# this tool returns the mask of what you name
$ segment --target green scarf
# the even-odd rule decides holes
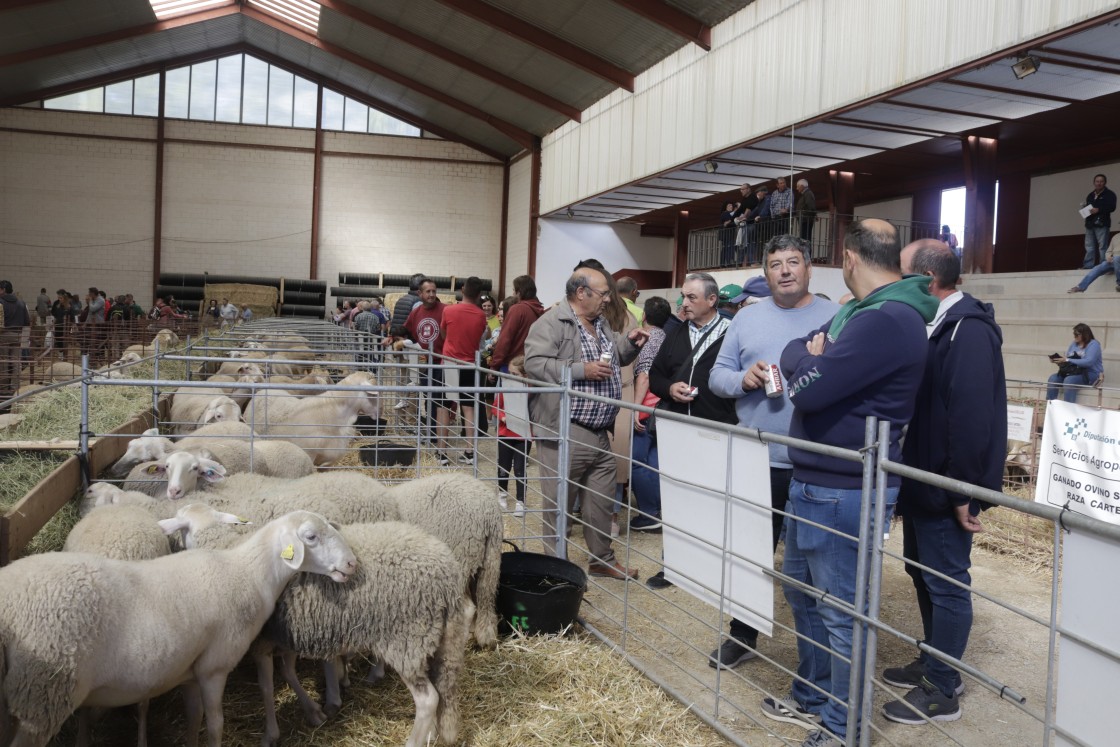
[[[909,305],[919,313],[927,324],[935,318],[940,301],[929,293],[930,277],[922,275],[907,275],[900,280],[889,284],[880,288],[861,300],[852,300],[845,304],[832,320],[828,333],[829,341],[835,341],[849,320],[857,314],[867,310],[877,309],[889,301],[896,301]]]

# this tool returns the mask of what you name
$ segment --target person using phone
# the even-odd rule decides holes
[[[1064,357],[1056,354],[1050,356],[1051,361],[1060,367],[1058,371],[1050,376],[1047,391],[1047,401],[1056,399],[1060,388],[1064,387],[1063,400],[1075,403],[1080,386],[1092,385],[1103,378],[1103,352],[1100,342],[1096,340],[1091,329],[1087,324],[1079,323],[1073,329],[1073,340]]]

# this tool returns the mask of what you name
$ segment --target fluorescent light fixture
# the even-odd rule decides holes
[[[148,0],[157,20],[163,20],[174,17],[232,4],[231,0]]]
[[[1027,54],[1012,65],[1012,70],[1017,79],[1022,79],[1036,72],[1040,66],[1040,61],[1035,57]]]
[[[287,23],[307,29],[313,33],[317,33],[320,10],[320,5],[312,0],[247,0],[248,5],[259,9]]]
[[[706,172],[710,174],[715,173],[718,169],[718,164],[714,161],[709,159],[704,162],[704,167]]]

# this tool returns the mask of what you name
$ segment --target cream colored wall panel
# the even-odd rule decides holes
[[[512,279],[520,275],[529,274],[528,259],[530,216],[530,193],[531,159],[526,157],[510,166],[508,205],[506,232],[506,286],[502,291],[507,294],[512,292]]]
[[[1087,168],[1083,168],[1031,178],[1028,218],[1028,238],[1036,238],[1084,233],[1084,221],[1076,211],[1093,188],[1093,177],[1100,172],[1109,178],[1109,188],[1115,192],[1120,181],[1120,161]],[[1118,215],[1113,214],[1111,232],[1119,229]]]
[[[862,218],[874,218],[902,222],[909,222],[913,219],[912,207],[913,201],[911,196],[901,198],[855,206],[854,211],[855,215]]]
[[[149,138],[155,139],[156,134],[156,122],[155,118],[123,116],[21,108],[0,108],[0,126],[63,133],[75,133],[124,137]]]
[[[706,53],[691,44],[636,77],[634,94],[618,90],[588,108],[582,124],[568,123],[544,138],[542,167],[548,188],[542,191],[542,212],[548,212],[610,189],[704,157],[718,151],[978,59],[1113,9],[1116,0],[757,0],[713,29],[713,49]],[[581,142],[578,148],[560,146],[569,137],[614,139],[614,130],[596,123],[607,111],[628,105],[633,113],[625,139],[632,143],[630,162],[605,174],[585,159],[598,148]],[[556,180],[548,174],[569,173],[571,178]],[[729,76],[735,81],[729,90],[724,79]]]

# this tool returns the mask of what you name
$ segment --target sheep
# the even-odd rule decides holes
[[[315,473],[315,467],[310,456],[300,447],[285,441],[257,440],[251,443],[238,439],[224,439],[216,440],[190,435],[173,445],[175,451],[189,451],[216,461],[225,467],[227,475],[249,472],[284,478],[297,478]]]
[[[224,421],[216,421],[208,423],[200,427],[192,433],[190,437],[215,436],[250,438],[257,435],[248,424],[239,420],[235,421],[229,420]]]
[[[157,461],[141,463],[133,468],[125,480],[122,489],[126,491],[137,491],[154,497],[163,496],[170,500],[176,500],[196,489],[199,476],[209,483],[217,482],[225,478],[226,470],[219,462],[184,451],[179,451],[169,454]]]
[[[159,330],[154,337],[151,344],[154,348],[158,344],[160,350],[165,352],[171,348],[178,346],[180,341],[178,335],[172,330],[167,328]]]
[[[225,395],[220,388],[199,388],[180,391],[173,395],[170,414],[170,420],[176,433],[183,434],[188,433],[199,426],[213,421],[234,420],[241,420],[241,407],[233,398]]]
[[[214,376],[229,376],[236,377],[248,375],[249,376],[264,376],[264,370],[257,364],[240,360],[230,360],[221,364],[213,376],[209,377],[207,381],[215,381]],[[228,380],[235,381],[236,378]]]
[[[141,433],[139,437],[130,440],[124,455],[110,468],[109,473],[114,476],[122,476],[127,474],[131,467],[141,462],[157,461],[175,448],[172,441],[159,435],[158,428],[151,428]]]
[[[215,510],[211,506],[200,503],[191,503],[179,509],[174,516],[161,520],[157,524],[165,535],[180,533],[183,548],[189,550],[201,548],[208,549],[227,549],[241,542],[249,532],[231,531],[233,527],[243,528],[252,524],[248,519],[229,513]],[[248,531],[255,531],[256,527]],[[208,534],[214,532],[213,537]]]
[[[500,571],[503,524],[500,508],[493,498],[493,488],[485,482],[464,474],[444,474],[431,476],[395,485],[386,494],[396,501],[402,521],[414,523],[447,543],[463,566],[469,594],[477,610],[477,619],[473,621],[472,631],[476,642],[481,648],[495,647],[497,640],[496,598]]]
[[[2,689],[0,704],[19,722],[14,733],[14,745],[45,745],[59,730],[66,718],[78,707],[118,707],[153,697],[184,684],[190,702],[202,702],[210,745],[220,745],[223,727],[222,696],[227,676],[239,662],[271,614],[283,589],[300,570],[324,575],[341,584],[357,571],[357,559],[339,532],[323,518],[309,512],[298,512],[276,519],[230,550],[185,552],[145,561],[121,561],[80,553],[43,553],[23,558],[0,570],[0,626]],[[187,744],[195,745],[202,714],[197,708],[188,711]]]
[[[167,537],[149,511],[137,505],[113,504],[100,507],[90,512],[72,528],[62,549],[69,552],[86,552],[105,557],[123,560],[141,560],[164,556],[171,552]]]
[[[125,348],[122,354],[122,358],[127,355],[135,354],[140,358],[146,358],[156,354],[153,345],[135,344]]]
[[[258,433],[290,441],[308,452],[317,466],[330,465],[340,459],[357,433],[353,425],[360,413],[377,417],[379,411],[374,393],[328,392],[320,396],[304,398],[270,396],[260,397],[246,410],[246,419]]]
[[[178,505],[164,499],[160,499],[139,491],[126,491],[115,485],[104,482],[97,482],[91,484],[86,490],[79,504],[79,516],[83,518],[89,515],[94,509],[104,506],[138,506],[147,511],[156,520],[172,517]]]
[[[243,473],[231,476],[202,492],[186,496],[187,502],[200,501],[220,509],[264,521],[286,512],[300,508],[312,510],[340,523],[367,523],[400,519],[400,511],[395,500],[387,496],[385,486],[360,472],[340,470],[326,473],[318,473],[292,480]]]

